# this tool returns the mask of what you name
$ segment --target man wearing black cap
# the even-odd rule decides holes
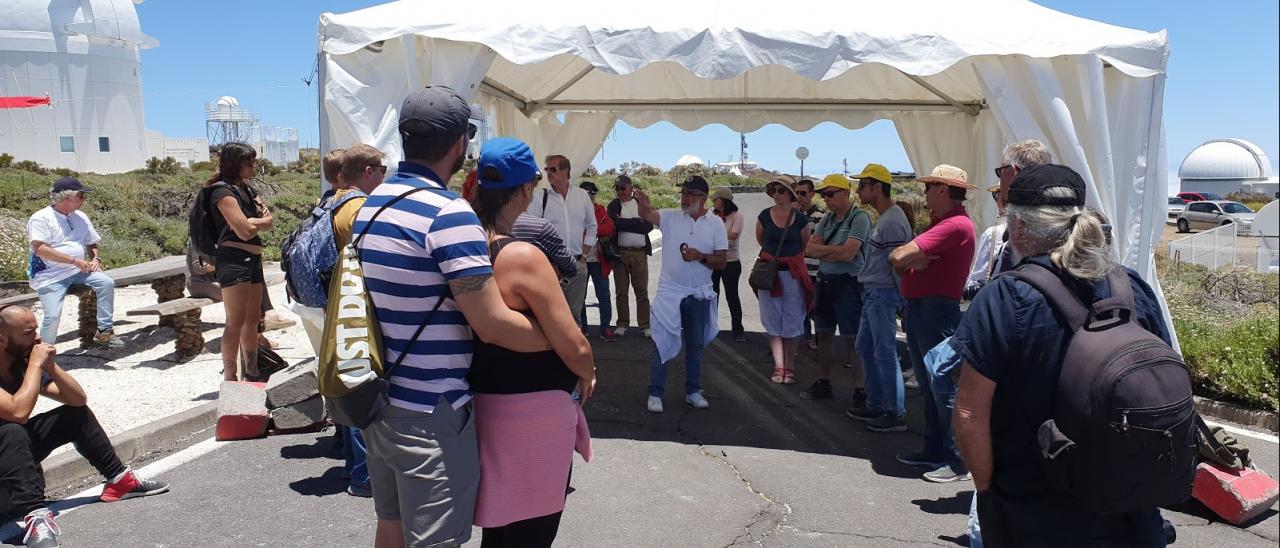
[[[506,306],[493,280],[486,235],[469,203],[445,188],[445,181],[463,165],[468,141],[474,134],[468,103],[447,86],[431,86],[413,91],[401,106],[399,127],[405,160],[372,192],[359,213],[353,230],[361,252],[365,283],[379,319],[386,364],[404,357],[389,379],[389,407],[363,431],[368,451],[368,466],[378,524],[375,546],[455,546],[469,540],[480,475],[470,392],[466,377],[470,364],[473,337],[522,353],[547,349],[546,340],[528,318]]]
[[[711,282],[711,271],[723,269],[727,261],[728,245],[727,232],[723,222],[718,216],[708,214],[707,202],[709,191],[707,181],[694,174],[683,181],[679,209],[655,210],[647,196],[640,191],[633,192],[641,218],[659,227],[663,235],[662,269],[651,317],[651,334],[655,347],[650,363],[650,380],[647,410],[652,413],[663,413],[663,397],[666,381],[666,364],[679,353],[683,340],[686,355],[685,372],[685,402],[692,407],[704,409],[710,405],[703,395],[700,382],[700,372],[704,350],[719,331],[717,319],[718,299]]]
[[[95,292],[97,307],[97,332],[90,342],[94,345],[115,349],[125,345],[113,332],[114,281],[102,272],[102,263],[97,245],[101,239],[87,216],[80,210],[90,190],[74,177],[63,177],[54,183],[51,193],[52,204],[32,214],[27,225],[27,233],[31,248],[29,284],[37,293],[44,312],[40,330],[42,340],[53,343],[57,338],[62,306],[66,294],[72,285],[87,285]]]
[[[1059,488],[1045,473],[1037,428],[1054,416],[1054,403],[1059,382],[1084,382],[1088,379],[1059,378],[1072,334],[1045,295],[1025,281],[1008,275],[994,277],[975,297],[950,342],[962,362],[955,408],[955,438],[975,485],[982,538],[985,546],[1165,546],[1163,522],[1157,509],[1106,515],[1091,512],[1082,502]],[[1063,165],[1040,165],[1021,170],[1007,188],[1009,242],[1024,258],[1019,270],[1034,264],[1049,270],[1084,304],[1114,295],[1107,274],[1120,267],[1133,292],[1133,321],[1168,343],[1166,324],[1154,292],[1135,272],[1114,264],[1100,213],[1084,208],[1086,186],[1079,175]]]

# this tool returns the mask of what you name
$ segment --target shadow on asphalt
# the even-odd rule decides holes
[[[672,442],[704,446],[736,446],[844,456],[868,460],[877,474],[916,479],[927,470],[901,465],[894,456],[918,451],[922,446],[919,398],[908,389],[907,414],[910,433],[874,433],[866,430],[861,422],[848,419],[844,413],[853,390],[848,369],[837,366],[834,372],[835,399],[816,401],[803,400],[797,395],[817,378],[816,353],[802,347],[797,362],[797,384],[779,386],[768,381],[773,365],[763,333],[748,333],[748,342],[735,342],[723,332],[705,352],[701,386],[712,407],[701,411],[685,404],[683,354],[669,365],[665,388],[665,414],[650,414],[645,409],[649,379],[649,358],[654,348],[650,340],[629,334],[612,344],[592,339],[599,385],[585,409],[593,437]],[[945,507],[960,503],[941,501]],[[967,500],[962,511],[954,513],[968,513]]]
[[[338,464],[327,469],[319,476],[306,478],[291,482],[289,486],[293,491],[305,496],[325,496],[345,493],[349,480],[343,477],[344,468],[339,448],[331,431],[327,429],[323,431],[311,434],[306,434],[298,439],[311,438],[311,444],[299,444],[282,447],[279,452],[282,459],[326,459],[335,460]]]
[[[932,514],[943,515],[955,514],[956,515],[968,515],[973,496],[973,491],[962,491],[957,493],[952,497],[937,499],[920,499],[912,500],[911,503],[917,506],[921,511]]]

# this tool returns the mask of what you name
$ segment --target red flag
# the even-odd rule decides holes
[[[45,97],[27,96],[0,96],[0,109],[9,108],[26,108],[50,104],[50,98],[46,96]]]

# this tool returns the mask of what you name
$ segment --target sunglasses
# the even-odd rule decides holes
[[[468,124],[467,137],[468,141],[474,139],[477,133],[478,129],[476,125],[472,124]]]
[[[561,169],[556,166],[552,166],[548,165],[549,166],[544,166],[545,171],[550,174],[555,174]]]
[[[378,165],[373,165],[367,166],[374,171],[378,172],[385,175],[387,172],[388,168],[386,165],[376,164]]]
[[[994,200],[998,202],[1000,198],[1000,193],[998,192],[990,192],[991,196]]]
[[[833,190],[829,191],[824,191],[819,194],[825,199],[829,199],[834,197],[844,191],[842,190]]]
[[[786,187],[780,184],[775,184],[766,185],[766,194],[771,196],[777,193],[787,191]]]
[[[812,192],[805,190],[798,190],[794,193],[798,196],[807,196]]]
[[[1007,164],[999,167],[995,168],[994,172],[998,178],[1004,177],[1004,173],[1009,170],[1013,169],[1013,166]]]
[[[696,191],[682,190],[681,193],[683,196],[692,197],[702,197],[704,198],[708,195],[705,193]]]

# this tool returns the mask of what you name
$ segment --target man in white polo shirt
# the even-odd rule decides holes
[[[592,200],[585,190],[569,185],[571,163],[566,156],[550,155],[545,160],[545,172],[550,186],[535,193],[527,211],[531,215],[545,219],[554,226],[563,238],[565,245],[577,264],[577,273],[562,281],[564,293],[574,318],[579,318],[584,305],[589,275],[585,258],[596,243],[597,224]]]
[[[37,293],[43,309],[43,319],[40,325],[41,340],[53,344],[57,337],[63,302],[70,287],[77,284],[89,286],[95,292],[97,308],[97,331],[90,344],[116,349],[125,345],[113,332],[114,281],[103,272],[98,246],[101,239],[86,214],[80,211],[90,190],[74,177],[63,177],[54,183],[51,193],[52,204],[34,213],[27,223],[27,234],[31,250],[29,278],[30,285]]]
[[[656,347],[651,359],[648,412],[663,413],[663,396],[666,379],[666,364],[678,354],[683,338],[686,354],[685,402],[693,407],[703,409],[709,407],[700,387],[700,371],[704,350],[718,332],[717,317],[718,299],[711,282],[712,270],[724,269],[727,261],[728,242],[726,228],[718,216],[710,214],[706,206],[709,192],[708,184],[702,177],[694,175],[687,178],[682,184],[681,209],[655,210],[647,196],[639,190],[634,191],[640,217],[660,228],[664,242],[660,280],[651,315],[651,335]]]

